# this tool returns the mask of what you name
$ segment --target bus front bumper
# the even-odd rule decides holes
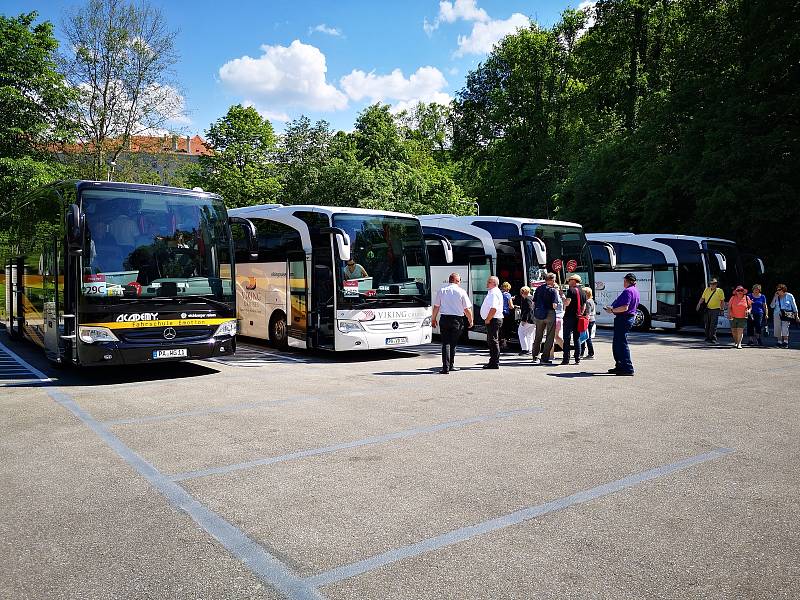
[[[236,346],[234,336],[225,336],[196,341],[176,343],[152,344],[134,344],[122,342],[109,342],[88,344],[83,342],[79,342],[79,362],[83,365],[127,365],[149,363],[171,362],[183,360],[203,359],[234,354]]]
[[[396,332],[380,332],[354,331],[346,333],[336,330],[336,350],[348,351],[386,349],[401,347],[418,346],[432,342],[432,329],[429,325],[418,329],[408,330],[400,330]]]

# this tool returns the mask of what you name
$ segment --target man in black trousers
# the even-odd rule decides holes
[[[454,361],[456,346],[463,332],[465,324],[469,327],[473,326],[472,304],[466,292],[459,285],[461,280],[459,273],[451,273],[449,277],[449,284],[441,288],[437,293],[434,303],[431,323],[433,327],[439,326],[442,345],[442,362],[443,366],[440,373],[445,374],[455,370]]]

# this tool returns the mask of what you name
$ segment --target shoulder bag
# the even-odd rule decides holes
[[[778,305],[780,312],[780,320],[786,322],[793,322],[798,321],[798,315],[797,311],[793,311],[782,308],[782,298],[778,298]]]

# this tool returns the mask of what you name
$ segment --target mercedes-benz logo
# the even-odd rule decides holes
[[[399,323],[396,321],[395,320],[392,324],[392,329],[397,330],[399,326]]]
[[[173,340],[176,336],[177,335],[175,329],[171,327],[169,327],[163,330],[163,337],[167,340]]]

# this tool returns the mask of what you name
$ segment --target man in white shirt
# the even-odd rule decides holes
[[[473,326],[472,304],[466,292],[459,285],[461,280],[459,273],[451,273],[449,277],[449,284],[438,291],[434,302],[431,325],[435,328],[439,324],[442,343],[442,362],[443,366],[440,373],[445,374],[455,370],[454,361],[456,346],[463,332],[465,316],[469,327]]]
[[[487,342],[490,354],[490,361],[482,368],[489,369],[499,369],[499,358],[500,354],[499,339],[499,333],[503,320],[503,298],[502,293],[499,288],[499,279],[495,276],[490,276],[487,281],[487,295],[482,304],[480,313],[485,322],[487,334]]]

